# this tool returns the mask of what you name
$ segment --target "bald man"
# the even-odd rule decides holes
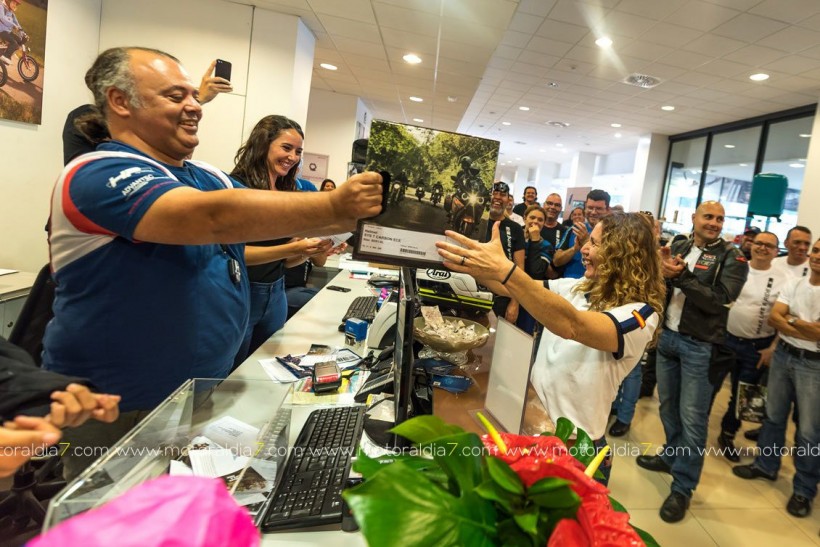
[[[741,251],[720,237],[725,217],[724,207],[714,200],[701,203],[692,217],[693,225],[692,235],[661,249],[663,261],[663,274],[667,281],[667,303],[664,328],[657,345],[657,376],[661,418],[666,436],[665,450],[658,456],[638,456],[637,464],[647,470],[670,473],[673,477],[671,492],[660,509],[660,517],[667,522],[678,522],[684,518],[693,492],[699,481],[703,465],[707,436],[708,416],[713,385],[709,378],[716,376],[716,367],[712,366],[713,346],[724,343],[730,305],[738,298],[748,274],[748,264]]]

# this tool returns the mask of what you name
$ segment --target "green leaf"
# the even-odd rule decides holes
[[[472,545],[490,547],[496,535],[496,514],[492,503],[470,492],[466,492],[459,498],[437,489],[423,474],[418,473],[402,461],[387,466],[367,481],[356,487],[343,491],[343,496],[349,505],[369,545],[387,546]]]
[[[609,496],[609,500],[613,508],[616,512],[627,513],[628,513],[627,509],[621,504],[611,496]]]
[[[556,423],[555,435],[561,439],[565,444],[569,438],[574,431],[575,427],[573,423],[568,419],[564,417],[559,417]]]
[[[636,531],[643,542],[645,543],[646,547],[660,547],[659,543],[655,539],[652,535],[645,531],[635,526],[630,524],[635,531]]]
[[[470,492],[482,481],[481,474],[484,447],[479,437],[473,433],[461,431],[460,433],[437,438],[433,441],[419,445],[423,452],[433,457],[440,467],[458,486],[461,492]]]
[[[495,502],[507,513],[512,514],[516,508],[522,506],[524,501],[523,496],[518,496],[506,490],[491,479],[483,482],[475,488],[474,492],[484,499]]]
[[[499,522],[497,536],[499,539],[498,544],[502,544],[506,547],[532,547],[533,543],[532,537],[524,532],[512,517]],[[546,541],[536,544],[542,546],[546,544]]]
[[[552,432],[547,431],[540,433],[540,436],[554,436],[556,435]]]
[[[532,494],[526,495],[532,502],[541,507],[549,509],[568,509],[577,508],[580,504],[580,498],[567,484],[553,490]]]
[[[538,524],[539,512],[537,507],[532,506],[513,515],[513,517],[517,525],[525,532],[531,536],[536,537],[538,534]]]
[[[556,477],[545,477],[530,486],[527,490],[527,494],[538,494],[554,490],[571,483],[571,481]]]
[[[442,470],[438,462],[433,459],[412,455],[386,455],[375,458],[370,458],[360,448],[353,463],[352,470],[362,474],[366,481],[372,479],[373,475],[396,461],[400,461],[417,471],[424,473],[430,480],[436,483],[442,488],[447,489],[449,478],[446,473]]]
[[[569,449],[569,453],[585,466],[588,466],[590,462],[594,459],[597,454],[597,450],[593,440],[590,437],[583,429],[578,428],[576,432],[576,440],[574,445]]]
[[[489,455],[486,460],[487,468],[491,477],[494,482],[504,489],[514,494],[524,494],[524,486],[517,474],[512,470],[508,464],[498,458]]]
[[[439,438],[465,432],[462,428],[454,425],[448,424],[436,416],[430,415],[425,415],[412,418],[391,429],[390,431],[408,439],[414,443],[418,444],[429,443]]]

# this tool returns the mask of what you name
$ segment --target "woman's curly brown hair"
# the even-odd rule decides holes
[[[652,219],[642,213],[613,213],[602,218],[602,234],[598,252],[600,259],[596,279],[587,279],[577,285],[575,290],[589,294],[590,310],[602,311],[633,302],[645,302],[661,317],[664,308],[666,289],[662,272],[657,240]]]

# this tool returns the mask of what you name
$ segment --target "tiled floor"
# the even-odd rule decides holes
[[[623,438],[609,440],[615,454],[610,485],[613,496],[629,510],[634,524],[650,532],[663,547],[698,547],[705,546],[736,547],[759,547],[777,545],[796,547],[820,545],[820,508],[816,508],[809,517],[801,519],[793,517],[786,512],[785,505],[792,492],[791,484],[794,468],[790,458],[784,458],[778,480],[774,483],[762,480],[747,481],[735,477],[731,471],[732,464],[720,456],[707,455],[701,480],[684,521],[669,525],[660,519],[658,511],[669,491],[672,476],[643,470],[635,465],[635,456],[646,452],[654,454],[664,441],[663,429],[658,414],[658,399],[640,398],[630,432]],[[710,420],[708,446],[717,449],[716,439],[728,398],[728,390],[725,386],[716,400]],[[754,448],[754,443],[743,438],[741,431],[736,438],[736,446]],[[793,425],[787,433],[787,443],[794,437]],[[743,457],[741,463],[751,463],[752,457]],[[754,428],[755,424],[744,424],[743,430]]]

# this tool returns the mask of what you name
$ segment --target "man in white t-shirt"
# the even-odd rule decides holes
[[[812,239],[812,235],[810,230],[803,226],[796,226],[788,230],[784,245],[788,252],[787,256],[774,258],[773,267],[779,268],[793,277],[802,277],[807,276],[809,271],[808,254]]]
[[[787,237],[784,244],[788,252],[787,256],[779,257],[775,258],[772,263],[772,267],[784,273],[787,278],[804,277],[808,275],[809,268],[808,257],[808,251],[811,240],[811,233],[809,229],[803,226],[795,226],[787,232]],[[762,428],[756,428],[746,431],[743,435],[750,440],[757,441]],[[793,413],[793,421],[797,424],[799,420],[797,405],[794,406]]]
[[[793,493],[785,508],[793,516],[804,517],[810,514],[812,502],[817,492],[817,485],[820,480],[820,457],[816,454],[820,441],[820,402],[816,396],[820,385],[820,240],[816,240],[812,247],[809,260],[810,276],[794,278],[785,285],[771,311],[769,322],[781,335],[771,363],[768,382],[767,413],[758,442],[758,455],[752,464],[733,467],[733,474],[744,479],[762,478],[772,481],[776,480],[785,446],[785,433],[788,416],[793,402],[799,406],[801,415],[795,435]]]
[[[753,237],[750,250],[749,274],[740,294],[729,312],[725,344],[735,352],[736,359],[731,371],[731,392],[728,407],[721,424],[721,432],[718,437],[718,444],[723,450],[724,457],[733,462],[740,462],[740,456],[734,445],[734,437],[741,425],[736,413],[738,382],[757,384],[763,371],[769,364],[774,349],[775,329],[767,324],[769,313],[789,275],[771,264],[777,253],[779,241],[776,235],[770,232],[761,232]],[[725,372],[716,383],[715,394],[719,391],[725,377]]]

